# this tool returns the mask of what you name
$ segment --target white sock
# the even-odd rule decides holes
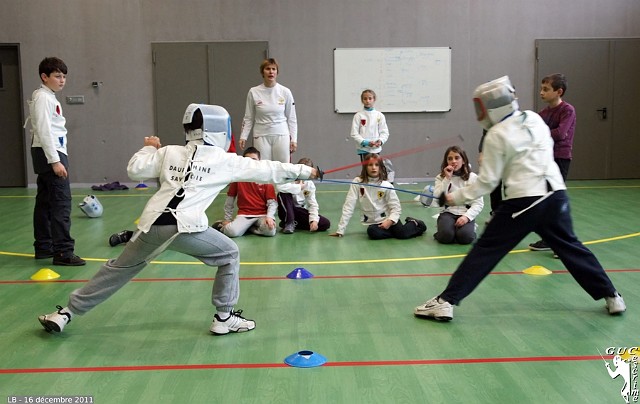
[[[230,317],[230,313],[228,312],[222,312],[218,311],[217,314],[218,318],[223,321]]]

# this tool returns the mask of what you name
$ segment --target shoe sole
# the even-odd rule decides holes
[[[238,333],[247,332],[252,330],[256,328],[255,327],[253,328],[241,328],[237,330],[232,330],[228,329],[227,332],[221,333],[223,332],[217,332],[212,329],[210,329],[210,333],[214,335],[226,335],[232,333]]]
[[[528,246],[529,250],[534,251],[551,251],[551,249],[550,247],[546,247],[540,248],[541,247],[536,247]]]
[[[614,309],[613,310],[606,306],[607,310],[610,315],[618,315],[623,313],[626,311],[626,307],[622,308]]]
[[[52,261],[52,265],[63,266],[82,266],[86,265],[86,262],[78,263],[68,263]]]
[[[443,316],[427,315],[415,312],[414,311],[414,316],[422,318],[434,319],[438,321],[447,322],[445,321],[450,321],[454,318],[451,316]]]
[[[41,324],[47,332],[57,332],[57,333],[61,332],[59,325],[56,323],[48,320],[43,316],[39,316],[38,319]]]

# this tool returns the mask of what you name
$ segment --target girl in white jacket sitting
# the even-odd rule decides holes
[[[443,206],[437,220],[437,232],[433,235],[437,241],[444,244],[456,243],[463,244],[470,244],[476,239],[476,226],[475,219],[484,207],[483,197],[479,197],[468,204],[452,206],[447,205]],[[477,176],[471,170],[466,152],[460,146],[451,146],[445,151],[440,174],[436,175],[435,182],[434,195],[451,192],[476,182]]]
[[[364,156],[361,175],[355,178],[347,194],[342,210],[342,214],[337,231],[329,236],[342,237],[344,234],[349,221],[354,212],[356,202],[359,202],[362,212],[361,223],[368,226],[366,231],[371,239],[383,239],[390,238],[407,239],[422,235],[427,230],[424,221],[409,217],[405,219],[406,223],[403,224],[400,218],[401,212],[401,205],[392,184],[387,181],[387,171],[379,154],[371,153]]]

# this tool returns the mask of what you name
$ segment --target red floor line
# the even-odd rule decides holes
[[[79,367],[63,368],[30,368],[0,369],[0,374],[25,374],[48,373],[68,373],[101,372],[141,371],[202,370],[241,369],[276,368],[290,367],[284,363],[249,363],[245,364],[205,364],[183,365],[164,365],[130,366]],[[376,361],[355,361],[327,362],[322,366],[329,367],[354,367],[377,366],[412,366],[435,365],[473,364],[482,363],[506,363],[539,362],[580,361],[602,360],[602,356],[592,355],[590,356],[563,356],[529,357],[480,358],[435,359],[427,360],[398,360]],[[611,359],[613,356],[606,356],[605,359]]]
[[[434,274],[383,274],[361,275],[324,275],[314,276],[314,279],[357,279],[380,278],[399,278],[422,277],[432,277],[451,276],[451,273],[436,273]],[[180,277],[178,278],[135,278],[131,282],[167,282],[190,281],[212,281],[216,278],[211,277],[197,278]],[[0,280],[0,284],[23,284],[46,283],[86,283],[89,279],[80,279],[58,280],[54,279],[49,281],[17,280]],[[256,281],[279,280],[290,280],[284,276],[268,276],[266,277],[241,277],[240,281]],[[613,270],[606,270],[607,273],[640,273],[640,269],[615,269]],[[520,271],[507,271],[505,272],[493,272],[489,275],[525,275]],[[570,274],[565,270],[555,270],[551,273],[558,274]]]

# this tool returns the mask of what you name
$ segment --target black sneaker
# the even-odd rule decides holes
[[[220,232],[222,232],[223,225],[224,221],[223,220],[219,220],[215,222],[210,226],[214,229]]]
[[[133,231],[125,230],[122,231],[111,235],[109,239],[109,244],[113,247],[118,245],[124,243],[128,242],[131,238],[133,234]]]
[[[56,255],[53,259],[52,265],[69,266],[82,266],[86,264],[85,260],[74,254],[67,256]]]
[[[533,251],[547,251],[552,250],[544,240],[539,240],[539,241],[529,244],[529,249]]]

